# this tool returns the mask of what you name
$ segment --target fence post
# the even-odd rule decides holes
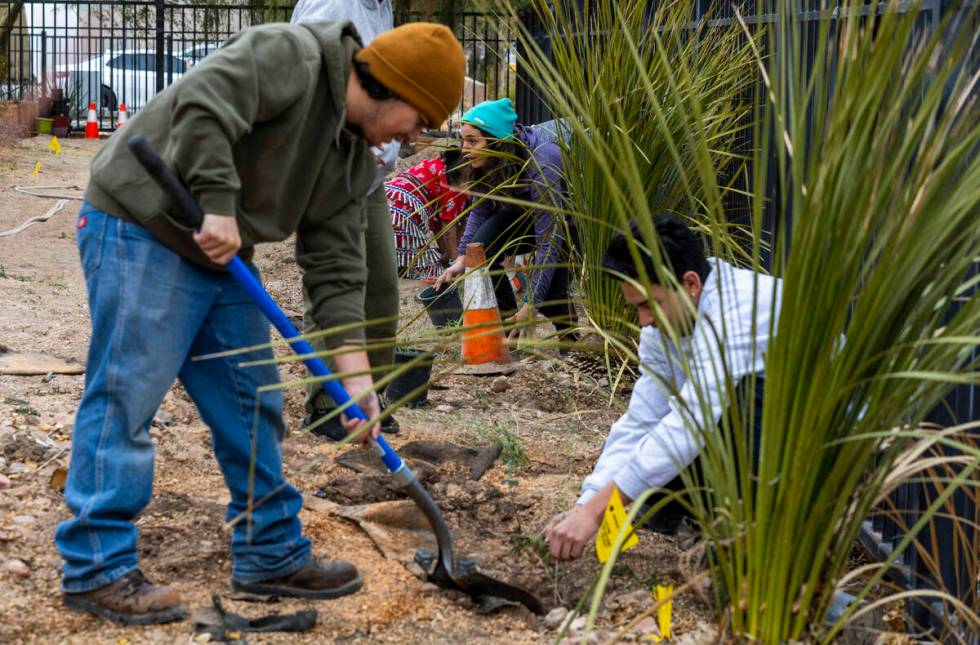
[[[49,94],[48,89],[47,64],[46,30],[41,30],[41,86],[42,98]]]
[[[165,0],[155,0],[156,10],[156,54],[155,58],[156,76],[156,90],[159,94],[165,87],[164,62],[165,45],[164,41],[165,13]]]

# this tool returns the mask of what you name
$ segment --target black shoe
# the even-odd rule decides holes
[[[692,516],[678,504],[674,503],[666,506],[656,513],[644,524],[636,528],[643,529],[669,536],[676,536],[696,524]],[[642,518],[651,507],[648,503],[638,513],[637,518]]]
[[[400,425],[393,415],[389,415],[383,419],[380,424],[380,431],[387,434],[398,434],[400,431]],[[384,412],[388,408],[389,404],[387,397],[383,392],[379,397],[379,400],[381,412]]]
[[[323,562],[312,560],[295,572],[283,577],[248,583],[232,581],[231,586],[233,591],[261,595],[318,599],[331,599],[354,593],[362,586],[362,580],[355,566],[348,562],[339,560]]]
[[[396,419],[392,415],[382,419],[380,426],[380,431],[387,434],[398,434],[400,431],[400,425]]]
[[[312,429],[312,433],[320,437],[322,437],[334,442],[338,442],[346,438],[347,432],[341,423],[339,414],[335,416],[321,423]],[[328,410],[314,409],[311,413],[307,414],[303,421],[303,426],[308,427],[334,411]]]

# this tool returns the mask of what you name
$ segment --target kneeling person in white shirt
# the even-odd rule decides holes
[[[761,419],[761,385],[764,381],[764,357],[772,329],[778,320],[781,280],[736,267],[722,260],[705,256],[701,242],[688,227],[671,215],[660,214],[653,218],[665,262],[672,268],[678,287],[672,281],[659,279],[650,255],[640,249],[648,284],[641,284],[625,235],[614,236],[603,259],[603,267],[616,275],[628,303],[636,309],[641,330],[639,353],[641,372],[625,414],[614,423],[597,463],[583,484],[582,493],[572,510],[544,530],[552,557],[561,560],[576,559],[595,535],[614,489],[626,505],[650,488],[684,489],[679,472],[688,467],[696,468],[702,441],[690,428],[715,429],[728,406],[724,383],[726,368],[733,383],[755,381],[755,442],[757,446]],[[681,340],[675,345],[661,329],[675,329]],[[676,514],[679,505],[673,504],[656,515]],[[632,239],[642,239],[636,222],[631,222]]]

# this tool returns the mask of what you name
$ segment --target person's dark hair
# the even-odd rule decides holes
[[[460,187],[468,185],[472,178],[472,169],[463,156],[461,148],[459,146],[445,149],[440,155],[445,167],[445,179],[447,184],[452,187]]]
[[[661,212],[653,217],[653,224],[662,246],[663,258],[672,269],[679,282],[687,271],[694,271],[704,283],[710,271],[701,242],[693,231],[675,216]],[[639,278],[639,270],[630,252],[628,239],[626,233],[620,232],[613,236],[602,259],[602,267],[611,272],[635,279]],[[639,251],[647,277],[654,284],[664,284],[654,266],[651,254],[643,248],[642,235],[636,220],[631,220],[629,226],[630,235],[640,247]]]
[[[516,140],[517,129],[515,126],[515,139],[509,140],[496,139],[492,134],[478,128],[483,136],[489,140],[487,149],[494,153],[487,156],[485,165],[478,169],[472,169],[472,188],[477,191],[488,193],[515,180],[527,161],[528,152],[526,147]],[[491,200],[491,207],[495,208],[507,206],[501,202]]]
[[[377,101],[394,100],[401,98],[385,86],[372,75],[367,64],[361,61],[355,59],[353,62],[354,69],[361,86],[370,98]]]

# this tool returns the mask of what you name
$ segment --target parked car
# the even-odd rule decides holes
[[[221,46],[222,42],[211,42],[198,44],[183,50],[180,55],[186,62],[188,67],[195,65],[212,52],[216,50]]]
[[[54,74],[54,84],[64,89],[66,96],[70,97],[81,112],[92,102],[96,103],[98,109],[117,110],[120,103],[125,103],[129,111],[138,110],[156,94],[157,82],[157,53],[149,50],[126,50],[114,52],[108,52],[58,70]],[[187,71],[188,63],[180,56],[163,54],[164,86],[177,79]]]

